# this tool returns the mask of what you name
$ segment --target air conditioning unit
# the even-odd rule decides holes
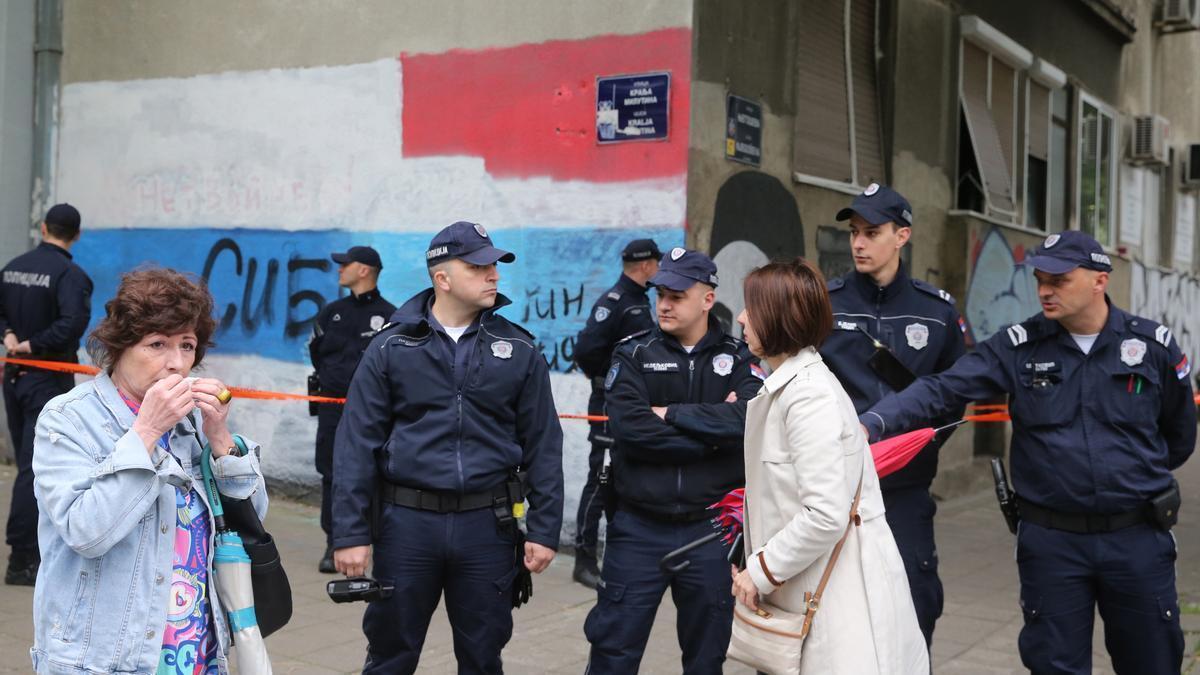
[[[1183,187],[1191,189],[1196,189],[1200,188],[1200,143],[1192,143],[1185,146],[1184,159],[1182,170],[1181,183]]]
[[[1188,28],[1197,26],[1197,0],[1163,0],[1161,25],[1165,27]]]
[[[1130,158],[1133,162],[1138,163],[1166,165],[1169,160],[1169,122],[1161,116],[1157,115],[1135,116],[1130,152]]]

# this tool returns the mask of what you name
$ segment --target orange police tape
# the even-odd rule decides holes
[[[229,390],[234,397],[261,400],[279,400],[345,404],[345,398],[317,396],[285,393],[230,386]],[[58,372],[88,375],[95,375],[100,371],[97,367],[84,364],[4,357],[0,357],[0,363],[4,363]],[[1010,421],[1007,404],[986,404],[972,406],[972,414],[965,415],[963,419],[978,423],[1002,422]],[[609,420],[606,415],[566,414],[559,414],[559,419],[569,419],[601,422]],[[1200,393],[1194,397],[1196,403],[1200,406]]]

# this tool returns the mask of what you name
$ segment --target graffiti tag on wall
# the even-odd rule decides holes
[[[1173,271],[1165,271],[1147,267],[1135,261],[1131,266],[1130,311],[1134,314],[1151,319],[1169,327],[1185,355],[1194,363],[1200,355],[1200,278]]]
[[[971,338],[977,343],[985,340],[1007,325],[1020,322],[1041,311],[1032,270],[1020,264],[1024,259],[1024,247],[1011,248],[999,229],[991,228],[981,241],[974,241],[972,248],[972,275],[966,299],[964,317],[968,324]]]

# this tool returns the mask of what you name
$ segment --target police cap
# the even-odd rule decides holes
[[[717,268],[714,262],[705,254],[698,251],[677,247],[672,249],[668,255],[663,258],[658,272],[649,281],[649,285],[680,292],[685,291],[698,282],[706,284],[714,288],[718,286]]]
[[[656,244],[652,239],[636,239],[629,242],[622,251],[621,256],[623,261],[628,262],[633,262],[650,259],[661,260],[663,256]]]
[[[383,267],[380,256],[376,250],[368,246],[354,246],[343,253],[334,253],[330,256],[333,261],[339,264],[347,264],[356,262],[379,269]]]
[[[1070,230],[1049,235],[1023,263],[1035,269],[1050,274],[1064,274],[1078,267],[1097,271],[1108,272],[1112,270],[1111,260],[1097,241],[1085,233],[1075,230]]]
[[[872,225],[876,226],[891,222],[900,227],[909,227],[913,225],[912,207],[904,197],[887,186],[871,183],[865,190],[854,198],[850,206],[839,210],[835,220],[842,221],[847,220],[856,214]]]
[[[512,263],[515,259],[515,254],[495,247],[488,233],[482,225],[464,221],[458,221],[441,230],[432,240],[426,253],[427,266],[432,266],[456,258],[475,265],[490,265],[499,262]]]

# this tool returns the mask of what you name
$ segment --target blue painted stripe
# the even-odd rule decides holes
[[[287,361],[307,362],[307,344],[313,318],[322,304],[338,297],[335,266],[328,254],[357,245],[373,245],[385,262],[380,284],[384,296],[397,305],[429,285],[423,255],[433,233],[356,232],[341,230],[299,231],[201,228],[191,229],[136,229],[86,230],[72,253],[95,282],[92,325],[104,317],[104,305],[114,294],[121,274],[144,264],[164,265],[200,275],[207,270],[220,324],[215,340],[219,354],[254,354]],[[684,232],[679,228],[564,229],[530,228],[494,232],[496,244],[517,254],[516,264],[501,266],[501,290],[515,303],[502,312],[537,336],[552,367],[561,371],[569,368],[574,336],[584,324],[593,301],[619,278],[621,248],[633,238],[653,237],[664,251],[683,244]]]

